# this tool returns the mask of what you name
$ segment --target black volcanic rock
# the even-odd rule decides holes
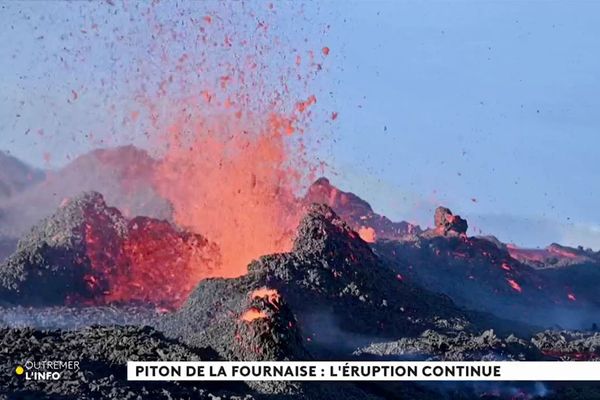
[[[45,219],[38,224],[19,242],[17,251],[0,266],[0,301],[21,304],[37,304],[41,305],[62,304],[69,295],[78,294],[88,298],[92,293],[84,278],[92,270],[88,256],[86,238],[91,227],[103,231],[110,240],[105,245],[106,255],[115,254],[121,240],[125,237],[127,230],[127,222],[117,209],[108,207],[99,193],[88,193],[69,202],[62,207],[51,217]]]
[[[298,324],[295,317],[285,302],[275,290],[263,288],[249,291],[239,297],[239,289],[215,304],[194,301],[215,298],[213,296],[222,294],[221,290],[213,294],[217,280],[209,280],[206,285],[201,283],[186,306],[194,305],[203,316],[203,320],[186,319],[192,315],[187,308],[172,317],[165,317],[170,321],[177,321],[166,331],[184,332],[185,339],[195,347],[212,347],[224,358],[230,360],[263,361],[268,360],[301,360],[309,358],[298,329]],[[178,323],[190,325],[186,327],[177,326]],[[184,331],[187,327],[191,331]]]
[[[383,265],[365,242],[326,205],[312,205],[300,224],[292,252],[265,256],[251,263],[247,275],[230,279],[208,279],[201,282],[180,310],[163,318],[156,326],[167,335],[194,347],[211,347],[226,359],[265,360],[294,360],[351,357],[356,346],[369,344],[374,338],[395,338],[406,335],[416,335],[431,327],[446,332],[472,328],[467,313],[457,308],[448,298],[434,294],[402,282],[392,270]],[[307,384],[254,382],[249,385],[262,393],[292,394],[304,398],[365,398],[366,394],[350,385]]]
[[[399,239],[407,235],[411,235],[421,232],[421,229],[417,226],[404,221],[400,222],[393,222],[386,217],[378,214],[374,212],[369,203],[352,193],[342,191],[331,184],[327,178],[321,177],[310,186],[303,200],[305,205],[309,205],[314,203],[325,204],[332,208],[336,214],[340,216],[354,231],[359,232],[363,229],[370,228],[374,230],[376,238],[387,239]]]
[[[252,291],[248,286],[226,287],[220,286],[226,280],[209,280],[201,283],[193,294],[184,309],[174,315],[165,317],[165,321],[159,322],[158,326],[170,336],[178,337],[193,347],[209,347],[215,349],[219,356],[227,360],[252,361],[295,361],[311,359],[304,345],[295,317],[285,302],[275,290],[263,288]],[[308,390],[314,398],[328,398],[313,391],[321,392],[322,385],[309,385],[291,382],[256,382],[247,382],[251,387],[262,393],[302,396]],[[249,289],[244,294],[243,289]]]
[[[441,206],[436,208],[434,215],[434,229],[429,229],[422,233],[421,236],[429,238],[437,236],[465,236],[468,229],[468,224],[466,220],[457,215],[454,215],[450,209]]]
[[[512,259],[506,250],[499,249],[495,244],[486,240],[461,236],[424,235],[415,241],[407,242],[388,241],[373,244],[375,251],[388,263],[395,266],[396,270],[408,281],[430,290],[446,294],[458,304],[471,309],[488,312],[511,319],[532,323],[548,323],[549,309],[570,305],[565,290],[552,281],[545,280],[532,268]]]
[[[304,202],[315,201],[329,204],[356,232],[366,228],[364,238],[368,240],[379,257],[388,265],[393,265],[402,277],[415,284],[429,290],[446,294],[458,304],[468,308],[497,314],[512,319],[548,326],[555,324],[572,328],[588,328],[594,323],[599,323],[597,316],[600,311],[600,292],[596,288],[600,275],[600,253],[588,249],[574,248],[553,244],[544,249],[524,249],[502,243],[494,237],[467,237],[468,222],[445,207],[438,207],[435,212],[433,228],[422,231],[404,223],[396,224],[374,213],[368,203],[352,193],[344,192],[331,185],[327,179],[321,177],[309,189]]]
[[[349,383],[339,382],[335,384],[275,382],[250,382],[258,391],[241,382],[147,382],[127,381],[126,361],[221,361],[212,349],[193,348],[168,338],[150,327],[119,327],[91,327],[73,331],[41,331],[28,328],[18,329],[0,329],[0,368],[5,372],[0,378],[0,399],[38,399],[42,398],[71,400],[88,399],[135,399],[140,398],[174,400],[179,399],[241,400],[262,399],[268,400],[285,399],[304,399],[327,400],[333,398],[342,398],[350,400],[377,400],[381,398],[362,391]],[[79,361],[80,370],[64,370],[63,379],[56,381],[44,381],[26,380],[14,373],[15,366],[40,360]]]
[[[323,400],[332,398],[357,399],[392,399],[401,398],[431,400],[442,398],[453,400],[473,400],[483,398],[480,392],[466,385],[462,390],[448,391],[441,387],[440,393],[433,387],[426,388],[409,382],[367,382],[354,384],[341,382],[330,383],[256,382],[246,384],[231,382],[139,382],[126,380],[126,361],[218,361],[222,359],[211,349],[192,347],[172,339],[149,327],[114,326],[104,327],[95,326],[76,330],[37,330],[29,328],[8,329],[0,327],[0,368],[7,372],[0,377],[0,399],[22,398],[27,399],[51,398],[70,399],[119,399],[145,397],[155,399],[271,399],[306,399]],[[393,358],[407,350],[430,351],[433,359],[477,359],[478,354],[489,360],[488,353],[512,355],[520,352],[538,354],[526,343],[515,338],[499,339],[490,331],[475,336],[462,333],[453,338],[433,331],[427,331],[416,338],[405,338],[396,343],[375,345],[357,352],[359,358]],[[80,369],[62,370],[63,378],[57,381],[27,380],[13,373],[15,366],[42,360],[78,361]],[[262,307],[265,300],[272,306],[282,304],[266,295],[258,295],[251,306]],[[509,391],[488,398],[497,400],[512,399]],[[581,394],[593,393],[589,389]]]
[[[98,325],[104,326],[121,325],[152,326],[163,314],[154,308],[141,306],[108,305],[104,306],[52,306],[46,307],[12,306],[0,307],[0,328],[35,328],[39,330],[73,330]]]
[[[139,360],[148,361],[203,361],[214,360],[214,352],[209,350],[193,349],[169,339],[150,328],[124,327],[93,327],[75,331],[39,331],[28,328],[18,329],[0,329],[0,369],[5,372],[0,376],[0,398],[38,399],[42,398],[65,399],[113,399],[117,400],[141,397],[155,399],[252,399],[251,390],[242,383],[227,383],[143,382],[127,381],[126,362]],[[62,361],[78,361],[80,369],[62,370],[62,380],[29,380],[15,374],[14,370],[17,365],[24,365],[28,361],[39,362],[43,360]]]
[[[298,227],[293,247],[293,252],[309,257],[326,261],[329,268],[335,265],[354,264],[358,262],[367,267],[375,267],[378,261],[368,244],[361,239],[353,229],[328,206],[321,204],[314,204],[308,208],[307,212]]]
[[[373,359],[423,359],[433,361],[483,361],[526,360],[530,361],[541,360],[543,356],[533,344],[512,335],[506,338],[498,337],[493,330],[488,330],[478,334],[473,334],[461,332],[455,335],[447,335],[431,330],[427,330],[417,338],[404,338],[391,342],[376,343],[356,351],[355,355]]]
[[[556,324],[572,328],[588,328],[596,319],[595,315],[600,309],[600,296],[589,282],[597,282],[600,263],[586,263],[583,257],[592,255],[588,252],[576,251],[554,245],[545,250],[521,250],[506,245],[491,237],[470,237],[466,236],[467,222],[444,207],[438,207],[434,219],[436,227],[414,237],[399,241],[395,240],[379,241],[372,245],[377,254],[409,281],[430,290],[446,294],[459,305],[475,310],[489,312],[510,319],[546,326]],[[579,259],[582,264],[563,264],[563,268],[536,268],[513,257],[516,250],[525,257],[541,257],[551,252],[571,260]]]
[[[265,256],[251,263],[247,276],[233,279],[209,279],[201,282],[182,309],[165,319],[163,328],[172,335],[192,345],[210,346],[219,349],[227,347],[213,341],[231,340],[222,336],[204,334],[222,324],[232,324],[248,307],[248,299],[254,291],[261,289],[275,290],[295,316],[305,346],[310,354],[322,356],[348,354],[359,345],[369,344],[374,338],[394,338],[419,334],[426,329],[434,328],[446,331],[467,329],[470,324],[466,313],[459,309],[447,298],[418,288],[402,281],[393,270],[382,264],[364,241],[326,205],[313,205],[300,224],[292,252]],[[294,321],[286,318],[292,325],[296,329]]]

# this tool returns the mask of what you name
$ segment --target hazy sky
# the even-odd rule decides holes
[[[325,140],[321,155],[332,165],[332,180],[342,188],[356,192],[390,217],[430,224],[431,208],[444,203],[468,218],[474,233],[496,233],[503,239],[533,246],[555,241],[600,247],[600,162],[600,1],[470,1],[360,2],[334,1],[304,4],[301,18],[296,16],[297,4],[275,2],[282,19],[272,27],[298,46],[325,45],[331,49],[324,71],[314,83],[320,109],[340,113],[336,121],[311,126]],[[133,60],[152,41],[142,18],[137,18],[129,2],[129,12],[115,12],[122,2],[114,0],[117,6],[102,3],[2,2],[0,8],[0,147],[35,165],[56,167],[93,145],[88,133],[123,130],[122,117],[127,112],[128,74],[135,71]],[[165,3],[161,12],[174,14],[177,7],[200,8],[212,3]],[[129,126],[128,139],[144,133]],[[92,35],[92,24],[99,23],[101,34]]]

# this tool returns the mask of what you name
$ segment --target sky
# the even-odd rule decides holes
[[[271,28],[293,48],[331,49],[320,75],[310,84],[323,114],[337,112],[336,120],[315,120],[307,133],[320,138],[318,156],[328,162],[330,180],[341,188],[355,192],[392,219],[431,225],[433,208],[443,203],[469,220],[471,234],[494,234],[503,240],[529,246],[539,246],[554,242],[600,248],[600,165],[597,157],[600,139],[600,1],[333,1],[325,2],[275,2],[278,15]],[[134,89],[140,84],[139,65],[155,39],[131,2],[115,3],[0,2],[0,148],[38,167],[58,168],[72,158],[97,146],[132,142],[143,146],[144,126],[127,123]],[[219,7],[220,2],[164,2],[157,12],[176,20],[182,7],[201,17],[207,7]],[[173,50],[193,45],[185,35],[172,43]],[[246,2],[258,9],[268,8],[269,2]]]

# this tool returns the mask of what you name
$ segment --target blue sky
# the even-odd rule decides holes
[[[315,124],[310,128],[326,139],[319,154],[331,164],[331,181],[368,199],[376,209],[394,218],[430,224],[432,207],[443,203],[468,218],[476,233],[495,233],[503,239],[531,246],[556,241],[600,248],[600,200],[598,151],[600,136],[600,2],[558,1],[418,1],[362,2],[332,1],[305,4],[300,18],[293,3],[275,3],[282,13],[273,28],[297,46],[326,45],[332,49],[324,70],[314,84],[319,108],[340,113],[335,123]],[[135,18],[135,11],[114,14],[114,7],[99,3],[5,2],[0,5],[0,55],[4,71],[0,79],[0,147],[32,163],[43,166],[43,152],[52,153],[51,167],[60,166],[66,158],[88,150],[91,142],[83,137],[89,130],[119,131],[128,100],[128,85],[134,85],[135,64],[130,61],[150,43],[143,19]],[[104,34],[94,37],[80,31],[94,20],[103,22]],[[121,140],[137,140],[143,129],[133,127]],[[160,10],[176,16],[174,1]],[[178,3],[193,9],[204,3]],[[78,92],[78,101],[71,101],[73,87]],[[111,40],[125,34],[126,41]]]

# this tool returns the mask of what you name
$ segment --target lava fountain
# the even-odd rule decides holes
[[[229,113],[195,121],[192,130],[186,134],[182,124],[173,125],[168,136],[168,150],[157,172],[156,184],[159,192],[173,204],[176,223],[196,232],[200,232],[219,245],[222,256],[223,267],[214,273],[220,276],[233,277],[245,274],[247,263],[260,255],[290,250],[293,232],[299,219],[300,210],[295,196],[301,186],[303,176],[310,170],[310,166],[291,154],[285,137],[289,134],[282,126],[294,129],[290,118]]]
[[[161,151],[161,161],[154,178],[156,190],[173,204],[175,222],[186,229],[202,234],[220,247],[222,266],[213,272],[212,276],[233,277],[245,274],[248,262],[262,255],[290,250],[292,238],[301,212],[297,196],[308,182],[314,179],[321,164],[309,155],[304,137],[318,99],[309,89],[309,84],[319,72],[330,51],[315,51],[305,46],[291,47],[275,32],[284,25],[271,4],[266,10],[256,11],[220,10],[211,17],[196,20],[198,37],[194,38],[202,49],[196,54],[188,50],[168,56],[173,50],[170,39],[163,44],[161,60],[172,73],[161,82],[155,95],[144,94],[141,98],[160,133],[155,143]],[[329,120],[329,110],[324,118]],[[315,48],[323,47],[321,42]]]

